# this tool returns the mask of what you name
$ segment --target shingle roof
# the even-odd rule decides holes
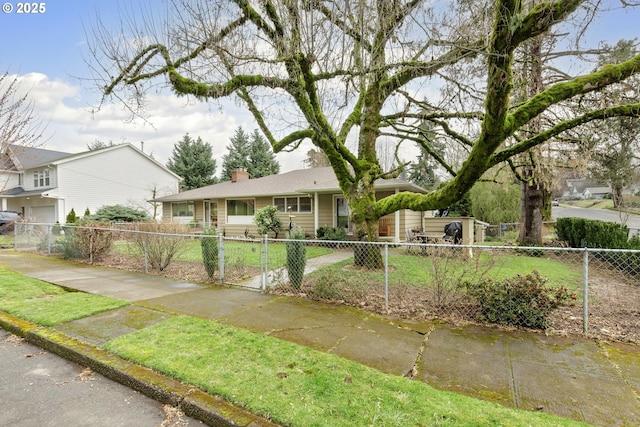
[[[50,191],[49,189],[42,189],[26,191],[21,187],[13,187],[15,188],[8,189],[0,192],[0,194],[4,197],[17,196],[21,197],[32,196],[39,196],[43,194],[43,192]]]
[[[611,192],[612,191],[610,187],[606,186],[607,187],[604,186],[600,187],[589,187],[584,189],[583,193],[587,192],[587,191],[592,194],[606,194]]]
[[[275,195],[288,195],[300,193],[329,192],[340,192],[337,179],[331,167],[323,167],[295,170],[276,175],[271,175],[259,178],[236,182],[229,181],[154,199],[158,202],[172,202],[210,199],[214,198],[251,197]],[[421,188],[401,179],[392,179],[390,180],[379,180],[375,183],[377,188],[400,188],[417,192],[425,192]]]
[[[28,169],[40,165],[46,165],[52,162],[72,155],[69,153],[24,146],[12,145],[8,148],[12,153],[14,158],[19,163],[14,166],[22,170]]]

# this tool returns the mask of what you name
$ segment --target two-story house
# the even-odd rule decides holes
[[[93,213],[102,206],[119,204],[147,210],[152,214],[153,210],[148,200],[164,195],[177,193],[181,178],[149,156],[128,143],[75,154],[37,148],[12,145],[4,147],[0,153],[0,210],[10,210],[20,212],[26,218],[34,222],[53,223],[57,222],[64,223],[72,207],[78,216],[82,216],[86,209]],[[161,206],[156,213],[161,218]]]

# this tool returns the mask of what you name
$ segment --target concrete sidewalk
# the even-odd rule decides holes
[[[149,275],[84,265],[9,251],[0,251],[0,265],[29,276],[70,288],[132,301],[134,305],[56,326],[58,331],[93,345],[99,345],[114,337],[142,328],[179,314],[198,316],[273,336],[347,358],[395,375],[407,375],[440,389],[452,391],[514,407],[545,412],[602,426],[623,426],[640,425],[640,346],[595,341],[473,326],[457,327],[438,323],[395,321],[350,308],[278,296],[272,296],[245,289],[205,286]]]

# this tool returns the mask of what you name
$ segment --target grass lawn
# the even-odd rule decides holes
[[[0,269],[0,310],[34,323],[49,326],[82,318],[101,312],[121,307],[130,304],[125,301],[107,297],[79,292],[68,292],[61,288],[38,280],[19,275],[4,269]]]
[[[391,285],[400,283],[418,286],[430,286],[437,274],[453,275],[471,280],[478,277],[482,274],[488,278],[499,280],[519,274],[525,275],[530,273],[534,270],[538,271],[543,278],[547,279],[547,285],[553,287],[564,286],[573,291],[581,289],[582,283],[582,269],[563,262],[559,259],[518,255],[512,251],[501,253],[493,253],[475,250],[473,258],[469,260],[463,258],[436,256],[407,255],[404,248],[389,252],[389,281]],[[344,276],[352,276],[354,281],[378,282],[383,283],[384,278],[380,271],[375,270],[371,271],[347,268],[354,263],[353,258],[325,267],[311,274],[311,276],[324,275],[339,277],[344,281],[349,282],[349,278]]]
[[[112,340],[103,346],[106,350],[201,388],[209,393],[219,395],[239,406],[288,426],[462,426],[575,426],[584,424],[538,412],[522,411],[448,392],[438,391],[424,383],[384,373],[346,359],[264,335],[219,324],[209,320],[189,317],[178,317]]]
[[[253,267],[259,269],[261,264],[261,259],[264,255],[263,250],[263,246],[260,242],[232,241],[226,240],[224,244],[225,256],[227,259],[227,263],[232,265],[240,262],[247,267]],[[191,239],[183,244],[176,259],[178,261],[197,262],[202,263],[202,251],[199,240]],[[268,244],[269,268],[278,268],[284,266],[286,262],[286,247],[284,243],[272,243]],[[308,245],[307,248],[307,258],[312,258],[334,252],[331,248]],[[133,246],[124,242],[117,242],[114,246],[114,250],[119,253],[130,254],[132,249],[137,249]]]
[[[14,244],[14,236],[11,234],[0,234],[0,248],[12,248]]]

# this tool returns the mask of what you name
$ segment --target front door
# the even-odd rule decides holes
[[[205,211],[205,216],[209,226],[210,227],[218,228],[218,215],[217,202],[213,202],[209,201],[210,202],[206,202]]]
[[[335,200],[335,221],[336,227],[344,228],[347,233],[349,233],[351,228],[350,225],[349,208],[347,202],[345,198],[341,196],[337,196],[334,200]]]

